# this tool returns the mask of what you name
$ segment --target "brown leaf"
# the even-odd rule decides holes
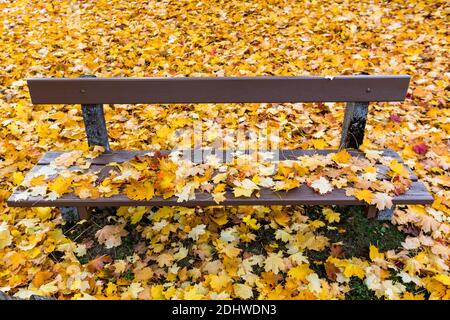
[[[112,258],[110,256],[106,255],[102,255],[102,256],[97,257],[89,262],[87,265],[87,267],[88,271],[93,272],[95,272],[104,268],[104,265],[112,262]]]
[[[332,281],[336,281],[337,275],[340,271],[338,267],[336,267],[333,263],[329,262],[326,262],[325,265],[325,269],[328,279],[330,279]]]
[[[343,249],[342,245],[338,243],[335,243],[331,245],[330,252],[331,256],[337,258],[341,257],[343,254]]]

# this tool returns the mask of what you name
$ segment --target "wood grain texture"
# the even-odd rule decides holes
[[[146,103],[249,103],[264,102],[268,103],[295,102],[348,102],[403,101],[406,95],[410,77],[406,75],[385,75],[379,76],[356,75],[327,77],[315,76],[294,76],[278,77],[272,76],[250,77],[204,77],[200,78],[190,77],[152,78],[39,78],[27,79],[33,104],[97,104],[110,103],[123,104]]]

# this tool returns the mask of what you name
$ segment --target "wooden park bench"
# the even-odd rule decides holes
[[[357,75],[353,76],[319,77],[227,77],[193,78],[100,78],[89,76],[78,78],[67,78],[29,79],[28,84],[33,104],[81,104],[88,144],[103,146],[107,152],[92,160],[92,166],[97,170],[111,162],[121,163],[147,151],[138,151],[110,150],[103,108],[103,104],[144,104],[207,103],[268,103],[299,102],[346,102],[340,149],[345,148],[354,156],[365,156],[362,152],[357,150],[363,141],[369,102],[404,101],[409,83],[409,76],[380,76]],[[260,189],[260,197],[234,197],[232,192],[227,192],[225,201],[220,204],[226,206],[249,205],[355,205],[366,206],[368,218],[390,219],[393,209],[387,209],[379,213],[375,206],[346,195],[344,189],[335,189],[326,195],[318,194],[303,184],[301,187],[285,192],[276,192],[269,190]],[[18,201],[21,192],[16,190],[7,201],[8,205],[14,207],[63,207],[76,208],[82,217],[86,216],[88,208],[124,206],[205,206],[216,205],[210,194],[198,192],[195,200],[179,203],[176,197],[166,199],[155,197],[148,201],[131,200],[122,193],[109,198],[81,199],[72,194],[67,194],[62,197],[52,201],[37,197]],[[407,192],[393,198],[393,205],[414,204],[432,204],[433,198],[416,176],[411,172],[412,185]],[[296,159],[299,155],[325,154],[339,150],[282,150],[280,159]],[[51,151],[44,154],[34,169],[47,165],[63,152]],[[392,150],[383,150],[383,155],[397,158],[399,162],[403,162],[399,155]],[[201,153],[201,157],[215,151],[195,150]],[[386,172],[386,168],[380,170]]]

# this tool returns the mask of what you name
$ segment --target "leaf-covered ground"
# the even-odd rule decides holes
[[[450,218],[449,85],[448,4],[444,1],[339,1],[185,1],[27,1],[1,1],[0,51],[0,291],[24,298],[36,293],[64,299],[79,298],[146,299],[218,299],[222,298],[301,299],[450,299]],[[22,209],[6,207],[6,199],[44,152],[50,150],[87,150],[80,106],[31,105],[25,79],[31,77],[76,77],[86,73],[101,76],[168,76],[329,75],[354,74],[362,72],[373,74],[408,74],[413,76],[405,103],[371,103],[364,145],[374,149],[391,148],[398,151],[435,197],[431,206],[405,206],[397,208],[392,223],[366,220],[360,208],[288,207],[258,207],[189,209],[185,208],[121,208],[118,212],[100,209],[87,221],[63,223],[59,209],[42,208]],[[258,104],[155,106],[105,105],[106,117],[112,149],[171,149],[178,141],[174,130],[191,126],[196,119],[203,119],[208,132],[206,146],[226,129],[255,128],[262,120],[279,129],[281,148],[334,148],[338,147],[344,104],[311,104],[281,105]]]

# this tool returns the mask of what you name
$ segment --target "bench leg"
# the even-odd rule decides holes
[[[60,208],[63,220],[70,222],[86,219],[86,220],[89,219],[90,213],[90,209],[87,207],[64,207]]]
[[[88,220],[90,216],[90,208],[88,207],[77,207],[77,209],[78,215],[80,220]]]
[[[82,104],[82,114],[85,126],[86,134],[89,146],[104,146],[106,153],[111,151],[109,144],[108,136],[104,114],[103,105],[101,104]],[[84,75],[86,76],[81,76],[81,78],[95,78],[95,75]]]
[[[343,125],[342,129],[342,133],[340,145],[340,149],[345,148],[351,148],[358,149],[363,142],[364,138],[364,133],[368,111],[368,107],[369,103],[365,102],[348,102],[346,106]]]
[[[386,220],[390,221],[392,218],[393,214],[395,210],[395,206],[391,206],[393,207],[389,209],[379,210],[375,206],[371,205],[366,207],[366,214],[368,219],[378,218],[376,219],[379,220]]]
[[[373,205],[368,205],[370,206],[366,206],[365,211],[368,219],[372,219],[377,217],[378,211],[378,209]]]

